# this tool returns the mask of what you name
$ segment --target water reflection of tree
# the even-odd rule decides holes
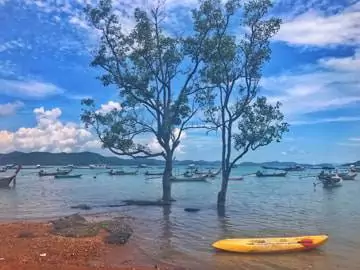
[[[171,205],[165,205],[162,207],[163,215],[163,219],[161,223],[161,230],[160,234],[161,244],[161,249],[164,251],[169,251],[171,247],[173,234],[172,228],[172,224],[170,219],[171,209]]]
[[[226,237],[230,236],[231,232],[231,227],[230,217],[226,215],[225,208],[226,207],[220,207],[216,210],[218,210],[218,214],[217,218],[219,226],[219,231],[221,232],[221,236]]]

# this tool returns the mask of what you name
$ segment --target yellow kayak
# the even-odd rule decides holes
[[[314,236],[286,237],[280,238],[260,238],[238,239],[226,239],[215,242],[211,245],[215,248],[226,251],[244,253],[267,253],[299,251],[308,250],[316,248],[320,246],[326,242],[329,236],[325,235],[316,235]]]

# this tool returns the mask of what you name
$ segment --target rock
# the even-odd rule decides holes
[[[126,244],[131,235],[132,234],[124,233],[119,233],[117,234],[111,234],[105,237],[104,242],[108,244],[115,244],[122,245]]]
[[[53,226],[51,233],[62,236],[67,237],[76,237],[74,238],[83,237],[90,237],[95,236],[99,233],[99,228],[98,224],[94,223],[87,222],[85,218],[78,214],[75,214],[70,216],[64,217],[51,222]]]
[[[23,231],[22,233],[21,231],[18,235],[18,238],[33,238],[34,236],[35,235],[31,232],[27,231]]]
[[[184,211],[189,212],[198,212],[201,210],[197,208],[185,208]]]
[[[103,207],[106,207],[113,208],[118,207],[127,206],[127,204],[108,204]]]
[[[92,208],[92,207],[86,204],[78,204],[80,205],[72,206],[71,207],[72,209],[76,209],[87,210],[91,210]]]
[[[100,224],[101,228],[105,229],[106,231],[110,233],[110,235],[106,237],[105,236],[104,242],[110,244],[119,244],[123,245],[123,244],[127,243],[133,232],[132,228],[121,220],[111,220],[109,221],[101,222]]]
[[[101,228],[105,229],[108,232],[112,234],[120,233],[125,232],[131,234],[133,233],[133,231],[131,227],[121,219],[116,219],[118,220],[113,220],[101,222],[100,224]]]
[[[170,205],[170,203],[159,200],[157,201],[137,200],[125,200],[123,201],[126,205],[143,206],[165,206]]]
[[[57,229],[62,229],[76,226],[80,225],[84,225],[88,223],[87,222],[85,218],[78,214],[74,214],[72,215],[60,218],[51,222],[53,225],[54,229],[59,230]]]
[[[90,224],[83,225],[79,225],[72,227],[55,230],[52,231],[52,233],[58,235],[66,237],[78,238],[85,237],[91,237],[96,236],[99,232],[99,227],[95,224],[88,223]]]

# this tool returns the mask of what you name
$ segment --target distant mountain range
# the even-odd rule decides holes
[[[0,154],[0,165],[11,164],[34,165],[40,164],[41,166],[56,165],[63,166],[71,164],[78,166],[85,166],[91,164],[104,164],[116,166],[135,166],[141,164],[145,164],[151,166],[160,166],[164,164],[164,161],[155,159],[126,159],[115,157],[106,157],[96,153],[90,152],[68,153],[30,152],[32,153],[16,152],[18,151],[5,154]],[[251,162],[244,162],[239,164],[239,166],[260,166],[283,167],[287,167],[297,165],[312,166],[308,164],[299,164],[295,162],[286,162],[272,161],[270,162],[257,163]],[[192,164],[206,166],[220,166],[220,161],[207,161],[201,160],[197,161],[191,160],[184,160],[180,161],[176,160],[174,165],[188,165]],[[321,167],[332,165],[330,164],[317,164]]]
[[[38,152],[25,153],[23,152],[13,152],[5,154],[0,154],[0,165],[11,164],[34,165],[38,164],[43,166],[54,165],[64,166],[71,164],[77,166],[85,166],[91,164],[103,164],[117,166],[115,165],[124,166],[133,166],[143,164],[151,166],[160,166],[164,164],[164,161],[155,159],[126,159],[115,157],[106,157],[96,153],[90,152],[68,153],[60,153]],[[187,165],[191,164],[215,166],[215,165],[219,165],[219,162],[198,161],[186,160],[181,161],[175,161],[176,164],[181,165]]]
[[[360,161],[356,161],[356,162],[344,164],[343,166],[349,166],[353,165],[358,167],[359,165],[360,167]]]

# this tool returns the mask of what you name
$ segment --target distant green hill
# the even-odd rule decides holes
[[[39,164],[44,166],[51,165],[66,165],[71,164],[81,166],[92,164],[124,165],[137,165],[143,163],[151,165],[161,165],[162,163],[160,160],[150,159],[145,160],[141,159],[137,160],[131,159],[122,159],[115,157],[105,157],[99,154],[90,152],[70,153],[59,153],[37,152],[26,153],[20,152],[14,152],[6,154],[0,154],[0,164],[13,164],[13,163],[25,165],[35,165]]]
[[[13,152],[5,154],[0,154],[0,165],[10,164],[35,165],[39,164],[43,166],[54,165],[64,166],[71,164],[78,166],[85,166],[91,164],[102,164],[124,166],[136,166],[140,164],[145,164],[151,166],[160,166],[164,164],[164,160],[150,159],[129,159],[119,158],[115,156],[110,157],[106,157],[96,153],[90,152],[68,153],[30,152],[32,153],[16,152]],[[299,163],[293,162],[287,162],[271,161],[269,162],[258,163],[250,162],[245,162],[239,163],[239,166],[259,166],[282,167],[287,167],[296,165]],[[192,164],[213,167],[220,167],[221,163],[218,161],[207,161],[201,160],[197,161],[191,160],[175,160],[174,165],[187,165]],[[332,165],[330,164],[319,164],[318,166]],[[353,164],[360,166],[360,161]],[[298,164],[303,166],[311,166],[305,164]]]
[[[357,162],[343,164],[342,166],[349,166],[353,165],[356,166],[360,166],[360,161],[355,161]]]
[[[39,164],[43,166],[52,165],[56,165],[63,166],[71,164],[78,166],[83,166],[91,164],[105,164],[110,165],[131,166],[135,166],[141,164],[145,164],[151,166],[156,166],[163,165],[165,161],[154,159],[124,159],[116,157],[106,157],[99,154],[90,152],[70,153],[60,153],[38,152],[25,153],[21,152],[12,152],[7,154],[0,154],[0,165],[10,164],[35,165]],[[175,161],[175,164],[180,165],[187,165],[191,164],[211,166],[219,166],[219,162],[198,161],[188,160],[182,161]]]

